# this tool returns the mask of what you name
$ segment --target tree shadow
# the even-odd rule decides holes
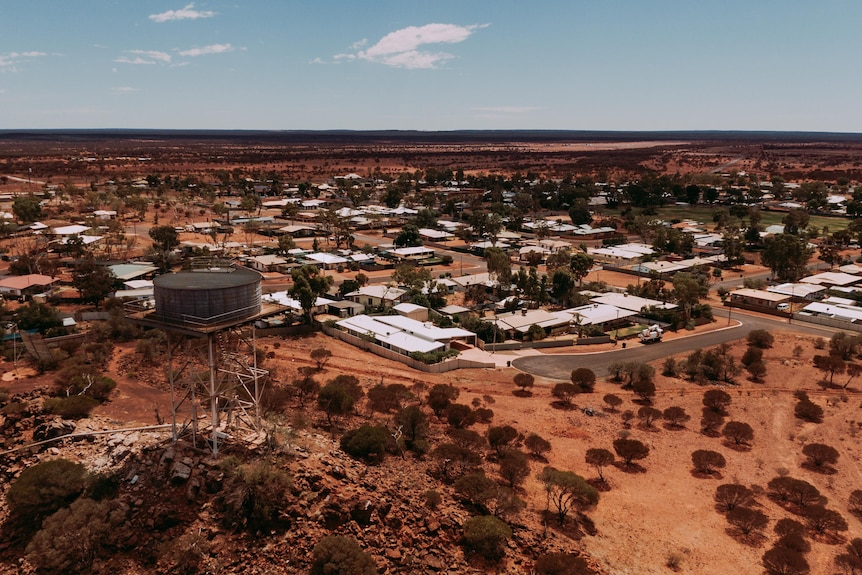
[[[528,398],[533,396],[533,393],[531,391],[523,389],[517,389],[512,392],[513,395],[517,397],[524,398]]]
[[[752,450],[752,446],[746,443],[740,443],[738,444],[732,441],[726,441],[722,444],[728,448],[738,452],[748,452]]]
[[[581,513],[577,512],[570,513],[561,526],[557,514],[552,510],[549,511],[543,510],[538,513],[546,528],[556,533],[574,541],[580,541],[585,535],[592,534],[596,532],[593,522],[587,517]],[[586,520],[583,525],[584,518]]]
[[[832,475],[837,473],[837,469],[829,465],[822,465],[818,466],[806,461],[801,464],[801,467],[809,471],[820,474],[825,475]]]
[[[633,462],[627,464],[624,462],[614,462],[612,465],[621,471],[625,473],[634,474],[642,473],[646,473],[647,469],[637,463]]]
[[[552,400],[551,405],[553,408],[565,411],[569,411],[578,410],[577,406],[573,403],[567,403],[563,401],[558,400],[553,402]]]
[[[603,492],[607,492],[611,490],[611,485],[606,481],[608,480],[603,481],[598,478],[592,478],[587,480],[587,483],[593,487],[598,491]]]
[[[747,534],[744,533],[736,527],[726,527],[725,532],[736,541],[744,545],[755,548],[762,547],[767,540],[767,537],[758,532],[751,532]]]
[[[692,468],[691,473],[692,477],[700,479],[716,479],[721,480],[724,476],[718,471],[703,471]]]

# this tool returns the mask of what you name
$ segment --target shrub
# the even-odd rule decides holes
[[[612,394],[606,394],[603,398],[604,403],[608,406],[609,411],[613,412],[616,411],[616,408],[623,404],[623,400],[619,396]]]
[[[625,438],[613,440],[613,447],[619,457],[621,457],[626,465],[631,465],[633,461],[643,459],[647,457],[649,453],[649,447],[637,440]]]
[[[802,554],[782,546],[777,546],[765,552],[762,558],[762,563],[769,575],[804,575],[810,572],[810,567]]]
[[[771,348],[774,342],[774,338],[769,331],[761,329],[753,330],[748,334],[747,339],[748,345],[762,349]]]
[[[592,392],[595,386],[596,380],[596,375],[591,369],[585,368],[577,368],[571,372],[570,378],[572,383],[579,388],[580,392],[588,393]]]
[[[362,425],[358,428],[349,431],[344,434],[341,439],[340,444],[341,449],[356,459],[361,459],[370,462],[379,462],[383,460],[387,445],[391,436],[389,432],[385,427],[379,426]]]
[[[857,489],[851,492],[848,502],[848,510],[855,515],[862,517],[862,490]]]
[[[829,467],[837,462],[840,453],[834,448],[824,444],[814,443],[803,446],[803,453],[808,459],[807,463],[816,468]]]
[[[438,491],[432,489],[424,492],[424,497],[426,506],[432,510],[438,509],[437,508],[442,501],[442,497]]]
[[[749,444],[754,439],[754,432],[751,426],[747,423],[735,421],[729,421],[724,427],[722,434],[727,440],[737,446],[741,446]]]
[[[746,535],[763,530],[768,523],[768,518],[764,512],[744,507],[736,507],[727,513],[727,519],[729,523],[735,527],[742,533]]]
[[[726,410],[731,402],[731,396],[725,391],[718,389],[710,389],[704,393],[702,402],[705,407],[716,413],[722,414],[726,414]]]
[[[445,412],[448,424],[454,428],[459,429],[468,427],[474,424],[476,420],[476,416],[470,406],[463,404],[452,403],[446,408]]]
[[[358,399],[357,394],[353,389],[352,382],[348,381],[340,380],[340,376],[332,380],[323,387],[318,394],[317,401],[319,408],[326,412],[329,424],[332,424],[332,417],[347,414],[353,411],[355,403]],[[361,395],[361,387],[359,392]],[[356,385],[358,388],[358,381]]]
[[[746,350],[741,359],[741,362],[743,366],[747,367],[756,362],[762,362],[763,358],[763,352],[761,348],[752,346],[749,346]]]
[[[487,434],[487,439],[490,447],[496,451],[500,456],[512,442],[516,440],[518,436],[518,431],[512,426],[506,425],[504,426],[493,426],[488,429]]]
[[[529,464],[527,455],[520,451],[514,449],[510,449],[505,451],[499,461],[499,469],[500,475],[508,485],[510,489],[514,489],[524,483],[530,472]]]
[[[520,388],[522,393],[527,393],[528,389],[533,387],[535,379],[533,375],[526,373],[522,373],[515,374],[514,379],[514,384]]]
[[[566,383],[557,383],[552,389],[552,396],[561,401],[566,407],[571,407],[573,398],[579,393],[579,388],[571,383]]]
[[[104,555],[107,549],[118,544],[122,533],[121,527],[126,523],[127,509],[117,501],[105,501],[97,502],[87,498],[82,498],[73,502],[70,507],[61,509],[44,520],[41,530],[36,533],[26,548],[27,559],[41,570],[58,573],[71,573],[88,571],[94,560]]]
[[[668,377],[677,377],[679,374],[679,367],[675,359],[671,357],[667,357],[663,363],[662,368],[662,375]]]
[[[691,418],[682,407],[673,406],[665,409],[662,413],[662,417],[666,421],[668,426],[672,428],[677,429],[684,427],[685,423]]]
[[[534,575],[592,575],[594,572],[583,558],[575,554],[559,552],[545,554],[538,557],[533,568]]]
[[[524,441],[524,445],[534,457],[541,458],[543,455],[551,450],[551,444],[546,440],[540,436],[532,432]]]
[[[701,473],[712,474],[717,470],[725,467],[726,461],[722,454],[711,450],[695,450],[691,456],[695,470]]]
[[[428,393],[428,403],[435,415],[439,418],[443,413],[450,403],[457,399],[459,394],[459,390],[453,386],[444,384],[435,384]]]
[[[719,507],[723,511],[728,512],[738,507],[751,504],[754,500],[752,490],[740,484],[724,484],[717,487],[714,498]]]
[[[100,404],[99,401],[86,395],[74,395],[69,397],[59,397],[47,398],[44,402],[43,407],[45,412],[51,414],[58,415],[66,419],[79,419],[87,417],[94,408]]]
[[[339,536],[326,536],[315,545],[312,552],[312,560],[310,575],[376,575],[377,571],[373,558],[361,549],[357,542],[350,538]]]
[[[57,459],[39,463],[24,470],[11,485],[5,498],[10,512],[20,523],[30,523],[22,527],[37,526],[43,518],[68,505],[78,497],[86,487],[88,475],[84,466],[64,459]]]
[[[494,516],[482,516],[472,517],[465,522],[463,527],[464,533],[464,540],[467,548],[490,561],[499,561],[505,553],[505,543],[512,535],[511,528],[505,523]]]
[[[589,448],[585,454],[585,462],[595,468],[601,482],[606,483],[603,473],[603,468],[614,463],[615,459],[613,453],[606,449],[602,448]]]
[[[820,423],[823,421],[824,411],[821,407],[806,398],[799,401],[795,406],[794,413],[797,418],[814,423]]]
[[[644,402],[650,402],[652,397],[654,397],[656,392],[656,387],[654,382],[650,379],[637,379],[632,385],[632,391],[641,398]]]
[[[222,497],[223,522],[226,527],[238,530],[245,529],[253,533],[259,531],[269,531],[283,526],[281,510],[287,504],[292,482],[290,475],[285,471],[275,467],[264,460],[233,466],[226,465],[229,475]]]
[[[560,525],[564,524],[567,515],[572,508],[580,508],[597,505],[599,499],[599,494],[597,490],[586,482],[584,478],[570,471],[563,471],[547,465],[539,476],[546,492],[548,506],[554,505]]]
[[[160,562],[167,564],[170,573],[175,573],[179,575],[194,575],[200,572],[206,559],[212,551],[212,545],[204,534],[197,530],[192,530],[183,534],[176,541],[172,541],[162,546]]]
[[[310,352],[310,357],[316,364],[317,370],[319,371],[323,370],[326,364],[331,358],[333,354],[330,350],[324,347],[320,347],[315,349]]]

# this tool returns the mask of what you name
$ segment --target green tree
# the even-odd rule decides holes
[[[312,552],[312,561],[310,575],[376,575],[377,571],[373,558],[361,549],[357,542],[353,539],[341,536],[326,536],[315,545]]]
[[[603,468],[613,464],[615,460],[614,454],[608,450],[603,448],[590,448],[586,451],[585,458],[585,462],[595,468],[602,483],[606,483],[603,473]]]
[[[401,231],[398,236],[394,239],[393,244],[398,247],[404,247],[421,246],[422,242],[418,228],[415,224],[408,223],[403,226]]]
[[[568,514],[572,508],[584,508],[594,506],[598,503],[599,499],[598,491],[587,483],[584,478],[570,471],[563,471],[547,465],[540,474],[539,478],[543,485],[546,493],[546,509],[550,511],[550,506],[554,505],[559,523],[563,525]]]
[[[812,251],[807,245],[807,241],[791,234],[784,233],[766,238],[762,258],[763,263],[771,269],[773,275],[782,281],[795,281],[805,273],[807,262],[811,255]]]
[[[322,275],[319,269],[313,265],[305,265],[291,270],[291,276],[293,280],[293,285],[290,290],[290,294],[299,301],[307,322],[311,323],[311,312],[317,299],[328,291],[333,282],[333,277]]]
[[[128,509],[118,501],[97,501],[87,498],[82,498],[75,501],[68,507],[59,510],[44,521],[41,528],[26,547],[27,559],[40,570],[50,573],[71,573],[88,572],[95,560],[106,555],[109,549],[118,545],[127,519]]]
[[[39,198],[32,194],[25,195],[17,195],[13,201],[12,208],[13,213],[20,222],[27,223],[35,222],[41,218],[42,212]]]
[[[492,278],[496,279],[501,288],[507,289],[512,280],[511,265],[509,257],[502,249],[495,247],[485,248],[484,256],[486,261],[488,271]]]
[[[10,514],[18,524],[26,528],[38,527],[42,519],[74,501],[83,491],[87,484],[88,474],[83,465],[64,459],[56,459],[42,462],[23,470],[10,486],[6,496],[6,501]]]
[[[586,277],[594,265],[594,261],[592,257],[582,252],[576,252],[571,257],[570,263],[569,265],[573,278],[581,284],[584,277]]]
[[[389,432],[385,427],[379,426],[363,425],[358,428],[349,431],[344,434],[340,441],[340,446],[342,450],[355,458],[364,460],[370,462],[379,462],[383,460],[388,442],[391,437]]]
[[[57,309],[49,305],[31,300],[27,305],[17,308],[14,314],[15,322],[20,330],[38,330],[41,334],[50,333],[51,330],[62,326],[62,321]]]
[[[319,391],[317,400],[319,408],[325,412],[327,416],[327,421],[331,426],[333,417],[344,415],[353,411],[356,400],[346,386],[336,380],[332,380]]]
[[[505,553],[504,543],[512,536],[512,531],[506,523],[495,517],[486,515],[482,516],[472,517],[465,522],[463,527],[465,544],[468,548],[490,561],[497,561],[502,558]]]
[[[149,237],[153,240],[155,248],[163,252],[169,252],[179,246],[179,237],[174,227],[167,225],[160,226],[155,226],[149,230]]]
[[[683,306],[686,320],[691,318],[692,308],[699,303],[700,299],[707,296],[708,288],[707,282],[702,281],[702,276],[684,272],[680,272],[675,274],[673,279],[674,295],[679,304]]]
[[[79,292],[81,299],[85,302],[94,304],[98,308],[101,301],[114,291],[116,280],[109,268],[95,261],[92,255],[88,255],[75,266],[73,273],[72,284]]]

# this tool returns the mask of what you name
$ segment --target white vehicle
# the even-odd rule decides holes
[[[663,332],[662,328],[655,324],[643,330],[639,335],[640,341],[645,344],[659,342],[661,341],[663,336]]]

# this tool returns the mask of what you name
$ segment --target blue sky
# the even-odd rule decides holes
[[[0,0],[0,128],[359,129],[784,130],[862,132],[862,3],[858,0],[522,0],[198,0]]]

